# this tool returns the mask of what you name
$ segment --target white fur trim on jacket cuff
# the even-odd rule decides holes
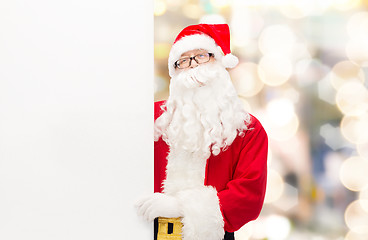
[[[222,240],[224,236],[224,222],[220,208],[217,192],[213,187],[204,186],[199,188],[184,190],[177,193],[177,196],[180,202],[182,208],[183,218],[182,220],[183,224],[182,234],[183,240]]]

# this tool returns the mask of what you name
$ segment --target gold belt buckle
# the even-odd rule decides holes
[[[158,220],[158,229],[157,240],[182,240],[181,235],[183,225],[180,218],[169,218],[159,217]]]

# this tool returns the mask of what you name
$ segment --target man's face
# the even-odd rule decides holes
[[[191,50],[184,53],[181,56],[178,60],[177,63],[182,62],[183,67],[179,67],[181,66],[175,68],[177,74],[178,73],[197,67],[198,65],[207,64],[216,61],[212,53],[207,53],[209,52],[203,49],[194,49],[196,50]],[[185,65],[189,63],[191,63],[190,64],[189,68]]]

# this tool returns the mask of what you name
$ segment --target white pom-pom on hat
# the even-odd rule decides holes
[[[225,66],[223,67],[230,68],[234,68],[239,63],[239,59],[234,55],[230,53],[222,57],[222,64]]]

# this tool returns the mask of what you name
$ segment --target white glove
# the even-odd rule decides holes
[[[180,205],[178,201],[175,197],[160,193],[155,193],[143,198],[136,203],[137,212],[139,216],[142,216],[145,220],[149,221],[153,221],[157,217],[177,218],[182,216]]]

